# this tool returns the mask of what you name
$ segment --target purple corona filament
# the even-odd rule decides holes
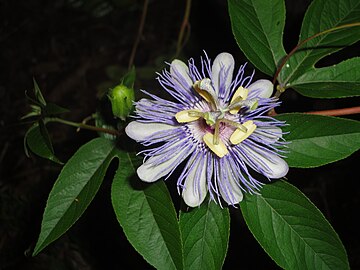
[[[144,91],[150,98],[136,102],[135,120],[126,127],[127,135],[147,147],[142,153],[145,157],[144,162],[137,170],[138,177],[145,182],[153,182],[163,177],[168,178],[181,163],[186,164],[177,182],[178,190],[187,205],[193,207],[199,206],[209,192],[210,198],[221,204],[221,199],[230,205],[238,204],[243,198],[243,192],[254,193],[262,187],[263,183],[257,179],[259,174],[270,180],[284,177],[288,171],[288,166],[282,157],[281,149],[285,143],[282,137],[283,133],[281,129],[284,123],[266,115],[268,111],[279,105],[278,99],[272,97],[273,85],[269,80],[259,80],[251,83],[253,75],[244,76],[245,65],[241,66],[233,78],[235,62],[231,54],[222,53],[217,56],[212,64],[207,55],[201,59],[201,67],[196,67],[193,59],[188,60],[188,64],[176,59],[170,65],[170,70],[164,70],[157,79],[164,90],[172,96],[173,102]]]

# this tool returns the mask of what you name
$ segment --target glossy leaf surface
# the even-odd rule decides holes
[[[354,43],[360,39],[360,26],[344,28],[331,32],[327,32],[305,43],[288,61],[280,74],[280,80],[287,88],[287,83],[291,83],[314,66],[320,59],[326,56]],[[351,24],[360,22],[360,1],[356,0],[314,0],[310,5],[304,17],[300,33],[299,43],[304,40],[314,35],[333,28],[347,24]]]
[[[136,175],[136,169],[141,163],[141,159],[133,154],[119,151],[118,154],[120,160],[119,167],[113,181],[111,195],[113,207],[119,222],[128,240],[137,251],[143,256],[146,261],[157,269],[183,269],[182,247],[179,227],[175,210],[171,198],[163,181],[158,181],[149,185],[141,182]]]
[[[285,269],[349,269],[349,265],[346,252],[338,236],[331,226],[319,210],[309,201],[307,197],[296,188],[287,182],[282,181],[278,181],[274,183],[265,185],[261,190],[261,195],[252,195],[246,194],[245,198],[240,204],[242,213],[247,224],[250,230],[259,243],[274,261],[280,266]]]
[[[48,159],[57,163],[61,164],[62,162],[55,156],[51,141],[45,125],[41,121],[33,125],[27,132],[24,137],[24,145],[25,153],[29,156],[28,148],[35,154],[43,158]]]
[[[285,5],[283,0],[263,1],[265,0],[229,0],[228,5],[232,28],[233,33],[239,46],[245,55],[257,69],[271,76],[274,75],[277,66],[279,62],[286,54],[282,42],[282,38],[285,22]]]
[[[63,234],[70,228],[83,213],[93,199],[99,188],[108,167],[115,154],[115,145],[111,141],[101,138],[97,138],[82,146],[69,160],[63,168],[50,193],[44,213],[39,237],[32,255],[38,254],[44,248]]]
[[[291,83],[290,87],[294,88],[298,92],[303,95],[316,98],[330,98],[343,97],[360,96],[360,57],[350,59],[333,66],[315,69],[311,69]]]
[[[351,120],[333,117],[307,114],[293,113],[289,114],[278,115],[276,118],[289,124],[283,128],[283,131],[290,133],[284,136],[285,140],[289,142],[288,147],[288,151],[286,160],[291,167],[299,167],[303,168],[312,167],[316,167],[340,160],[349,156],[360,148],[360,122]]]
[[[229,238],[230,222],[229,210],[226,208],[222,208],[217,204],[214,201],[202,203],[199,207],[190,209],[186,211],[181,211],[180,216],[180,227],[184,248],[184,259],[185,269],[221,269],[227,252]]]

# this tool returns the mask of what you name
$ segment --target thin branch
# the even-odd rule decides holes
[[[326,30],[318,33],[310,37],[309,37],[302,41],[292,49],[290,53],[284,58],[277,70],[274,76],[273,81],[274,86],[280,73],[282,69],[291,56],[301,47],[306,43],[311,40],[321,35],[325,34],[342,29],[351,27],[360,26],[360,22],[357,23],[355,23],[347,24],[343,25],[329,29]],[[283,93],[283,89],[281,89],[282,85],[281,87],[277,89],[277,95],[278,97],[282,91]]]
[[[120,132],[116,130],[103,128],[85,124],[81,123],[78,123],[55,117],[53,118],[47,118],[47,121],[50,122],[56,122],[64,124],[75,127],[79,129],[84,129],[91,130],[99,132],[101,132],[117,136],[121,135],[121,132]]]
[[[353,115],[351,114],[360,114],[360,106],[355,107],[345,108],[339,109],[325,110],[317,111],[303,112],[301,113],[317,115],[332,116]],[[272,109],[266,114],[269,116],[274,116],[278,115],[275,110],[276,109]]]
[[[274,108],[270,110],[269,110],[267,114],[268,116],[272,116],[272,117],[277,115],[277,114]]]
[[[185,11],[179,34],[177,42],[176,51],[175,57],[177,57],[180,53],[184,45],[184,36],[186,27],[189,25],[189,19],[191,8],[191,0],[186,0],[186,4]]]
[[[346,108],[339,109],[327,110],[318,111],[304,112],[307,114],[323,115],[330,116],[336,116],[347,115],[356,114],[360,113],[360,106],[356,107]]]
[[[130,70],[134,62],[134,59],[136,54],[137,48],[139,44],[143,31],[144,26],[147,14],[148,6],[148,0],[144,0],[143,11],[141,17],[140,24],[138,30],[137,36],[132,49],[129,61],[128,68]]]

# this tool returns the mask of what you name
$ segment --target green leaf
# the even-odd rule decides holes
[[[291,167],[302,167],[300,168],[316,167],[343,159],[349,156],[360,148],[360,122],[356,121],[333,117],[307,114],[294,113],[292,114],[284,114],[276,116],[277,120],[285,121],[288,125],[283,128],[283,132],[290,132],[285,136],[285,140],[290,142],[288,145],[288,151],[286,160]]]
[[[47,116],[50,115],[56,115],[65,113],[69,112],[69,110],[53,103],[47,103],[44,109],[44,113],[45,112]]]
[[[41,227],[41,231],[33,253],[33,257],[48,245],[67,231],[78,219],[83,213],[93,199],[99,188],[102,182],[107,169],[112,159],[114,158],[116,150],[115,145],[111,141],[101,138],[96,138],[82,146],[69,160],[63,168],[50,193],[44,213]]]
[[[49,149],[50,149],[53,154],[54,152],[53,147],[51,141],[51,139],[45,124],[43,120],[41,120],[37,123],[39,124],[39,128],[42,139],[43,137],[44,142]]]
[[[46,102],[37,83],[35,79],[33,79],[34,87],[34,92],[36,101],[40,103],[41,105],[46,106]]]
[[[48,159],[57,163],[62,164],[62,162],[55,156],[51,141],[45,125],[40,120],[40,127],[38,122],[29,128],[24,137],[24,149],[27,156],[29,156],[29,152],[27,146],[35,154],[43,158]]]
[[[36,100],[32,98],[28,95],[27,90],[25,90],[25,94],[24,92],[26,100],[30,103],[34,103],[29,105],[32,107],[32,105],[39,107],[39,109],[35,110],[41,112],[41,107],[44,107],[44,105],[40,103]],[[34,109],[33,107],[32,109]]]
[[[271,76],[274,75],[278,64],[282,58],[286,55],[282,42],[282,38],[285,22],[285,5],[283,0],[263,1],[265,0],[228,0],[228,7],[232,26],[232,30],[238,45],[245,55],[257,69]]]
[[[303,95],[316,98],[334,98],[341,97],[360,96],[360,58],[356,57],[342,62],[337,65],[317,69],[313,68],[306,72],[301,76],[290,84],[289,87],[293,88],[298,92]]]
[[[22,120],[24,120],[28,118],[40,116],[41,114],[41,108],[39,106],[32,104],[28,105],[31,107],[31,111],[25,115],[20,118]]]
[[[288,183],[282,181],[278,181],[274,183],[265,185],[261,191],[261,195],[253,195],[245,194],[245,198],[240,204],[241,210],[248,227],[254,236],[263,248],[274,261],[281,267],[285,269],[349,269],[349,264],[347,258],[346,252],[337,234],[322,214],[309,200],[309,199],[296,188]]]
[[[309,41],[298,50],[288,61],[280,74],[280,81],[288,88],[287,83],[291,83],[305,72],[310,69],[322,58],[343,48],[356,42],[360,39],[360,26],[345,28],[339,30],[323,34]],[[360,0],[314,0],[310,5],[304,17],[299,39],[299,43],[304,40],[316,34],[342,25],[360,22]]]
[[[143,183],[136,177],[135,173],[136,169],[142,160],[133,154],[119,151],[120,164],[113,181],[111,195],[113,207],[119,222],[127,238],[134,248],[143,256],[146,261],[157,269],[183,269],[182,247],[181,243],[179,227],[174,207],[166,186],[163,181],[158,181],[149,185]]]
[[[221,207],[212,201],[201,204],[200,207],[193,208],[186,212],[180,212],[180,227],[184,248],[184,257],[185,269],[205,269],[209,270],[214,269],[221,269],[227,252],[229,238],[230,222],[229,212],[227,208],[222,209]]]

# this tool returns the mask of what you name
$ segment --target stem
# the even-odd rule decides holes
[[[48,121],[51,122],[55,122],[64,124],[75,127],[85,129],[101,132],[106,133],[117,136],[121,135],[121,133],[119,131],[110,129],[103,128],[85,124],[83,123],[78,123],[55,117],[53,118],[48,118]]]
[[[143,30],[145,22],[146,16],[147,16],[148,4],[149,1],[148,0],[144,0],[143,11],[141,17],[140,24],[138,30],[137,36],[132,49],[129,61],[128,67],[129,71],[133,64],[137,49]]]
[[[92,115],[91,115],[87,117],[84,119],[82,119],[84,120],[80,123],[85,124],[89,121],[95,118],[94,117],[95,114],[94,114]],[[80,131],[80,127],[78,127],[76,131],[79,132]]]
[[[280,73],[285,64],[292,55],[302,46],[309,41],[321,35],[322,35],[338,30],[351,27],[360,26],[360,22],[356,23],[346,24],[340,26],[328,29],[324,31],[318,33],[314,35],[307,38],[296,45],[291,51],[283,60],[277,70],[274,76],[273,81],[274,86]],[[277,95],[280,96],[281,92],[285,91],[280,87],[280,89],[277,90]]]
[[[332,116],[336,116],[349,115],[356,114],[360,113],[360,106],[356,107],[346,108],[338,109],[326,110],[316,111],[304,112],[302,113],[309,114],[317,115]],[[268,112],[269,117],[270,116],[276,116],[277,114],[275,110],[273,109]]]
[[[360,106],[356,107],[337,109],[328,110],[316,111],[306,112],[306,114],[324,115],[329,116],[336,116],[347,115],[356,114],[360,113]]]
[[[177,42],[175,58],[176,57],[179,55],[182,48],[184,44],[183,39],[184,41],[184,36],[186,25],[187,27],[189,23],[189,19],[191,8],[191,0],[186,0],[186,4],[185,11],[179,34]]]

